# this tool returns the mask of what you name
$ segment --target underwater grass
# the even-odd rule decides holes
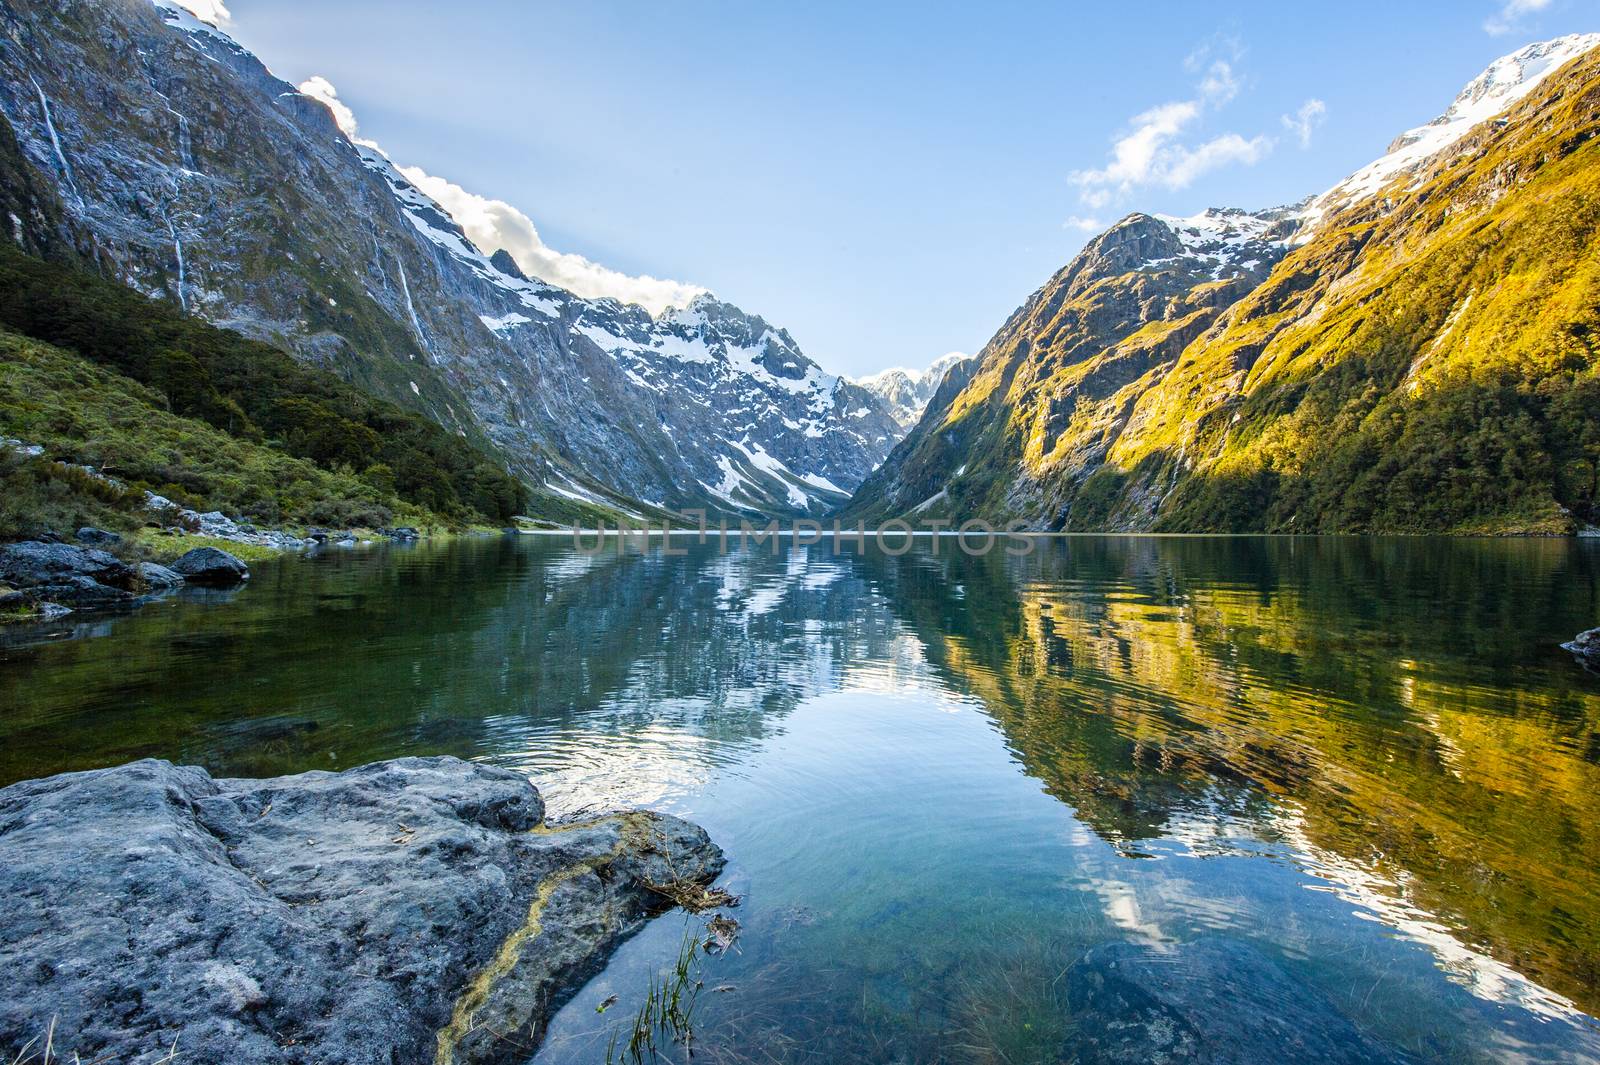
[[[622,1029],[614,1030],[607,1047],[606,1065],[650,1065],[665,1060],[662,1055],[674,1046],[682,1046],[686,1057],[693,1056],[693,1015],[703,983],[699,976],[701,937],[692,927],[685,932],[675,963],[669,971],[652,973],[644,1001],[629,1027],[626,1044],[619,1047]]]

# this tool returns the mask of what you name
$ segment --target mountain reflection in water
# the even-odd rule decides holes
[[[1430,1060],[1600,1060],[1600,897],[1600,682],[1555,645],[1600,619],[1600,545],[1585,542],[1249,538],[1062,538],[1027,557],[967,556],[946,540],[899,557],[822,547],[580,555],[564,539],[526,537],[294,559],[268,566],[232,601],[181,598],[77,630],[82,640],[16,638],[0,651],[0,779],[11,780],[155,755],[246,776],[345,766],[402,754],[458,754],[528,771],[562,812],[647,803],[701,820],[730,852],[747,935],[711,977],[743,989],[705,1004],[705,1060],[1072,1061],[1075,1004],[1055,980],[1097,943],[1132,942],[1170,951],[1215,935],[1254,944],[1335,1013],[1402,1052]],[[638,938],[556,1021],[540,1062],[591,1061],[609,1029],[587,998],[640,987],[682,932],[670,919]]]

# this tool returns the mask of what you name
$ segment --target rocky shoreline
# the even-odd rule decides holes
[[[122,541],[121,535],[87,526],[77,531],[75,545],[58,536],[0,544],[0,623],[50,622],[78,611],[114,611],[135,608],[186,585],[228,589],[250,580],[247,563],[229,552],[210,545],[192,548],[165,566],[149,561],[127,562],[106,550]],[[164,535],[183,536],[193,532],[212,541],[261,547],[280,552],[315,550],[325,545],[351,547],[365,542],[349,531],[331,533],[312,528],[303,539],[277,530],[259,530],[218,513],[200,515],[184,510],[185,524],[165,530]],[[416,528],[382,529],[376,534],[386,540],[405,543],[421,539]]]
[[[0,545],[0,618],[25,621],[57,619],[78,610],[116,610],[136,607],[186,584],[210,587],[232,587],[250,579],[248,567],[233,555],[210,546],[192,549],[165,567],[151,562],[128,563],[99,548],[41,541],[25,541]],[[106,543],[100,537],[113,535],[85,528],[78,537],[86,543]]]
[[[353,530],[308,528],[302,537],[280,529],[262,529],[240,518],[231,518],[220,511],[200,512],[180,507],[168,499],[146,492],[145,509],[163,523],[163,533],[174,536],[192,533],[211,539],[287,552],[310,549],[325,545],[350,546],[372,542]],[[376,529],[371,535],[383,540],[410,543],[421,538],[419,530],[410,526]]]
[[[397,759],[355,769],[259,780],[211,778],[204,770],[155,760],[19,783],[0,790],[0,888],[9,909],[0,955],[7,986],[0,994],[0,1056],[8,1060],[52,1024],[57,1060],[158,1062],[177,1044],[177,1060],[273,1065],[314,1061],[470,1065],[526,1061],[555,1011],[648,916],[669,908],[662,886],[710,883],[724,867],[721,852],[698,826],[639,810],[568,824],[548,824],[538,790],[518,773],[441,757]]]

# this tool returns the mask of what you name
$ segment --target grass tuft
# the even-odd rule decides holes
[[[59,1056],[56,1051],[55,1040],[58,1017],[52,1017],[43,1034],[32,1039],[21,1048],[10,1061],[9,1065],[107,1065],[112,1059],[114,1051],[107,1051],[91,1059],[84,1059],[76,1052],[70,1052],[69,1056]],[[178,1037],[174,1036],[166,1054],[152,1065],[170,1065],[177,1060]]]

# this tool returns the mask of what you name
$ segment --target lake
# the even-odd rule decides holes
[[[1176,979],[1220,1027],[1194,1039],[1229,1038],[1242,1060],[1289,1060],[1262,1026],[1274,1018],[1321,1033],[1356,1059],[1439,1062],[1600,1062],[1600,740],[1600,681],[1557,645],[1600,621],[1600,544],[1593,540],[1072,537],[1041,540],[1032,555],[968,557],[951,541],[921,541],[907,554],[822,545],[582,553],[565,537],[524,536],[328,552],[259,566],[237,593],[188,592],[129,616],[58,625],[54,640],[0,644],[0,783],[154,755],[236,776],[341,768],[404,754],[453,754],[527,772],[560,815],[644,804],[701,822],[726,851],[742,934],[724,955],[698,954],[697,1062],[1047,1063],[1098,1060],[1100,1035],[1125,1011],[1148,1023],[1166,1016],[1140,983]],[[649,925],[555,1017],[538,1065],[593,1065],[701,919],[674,912]]]

